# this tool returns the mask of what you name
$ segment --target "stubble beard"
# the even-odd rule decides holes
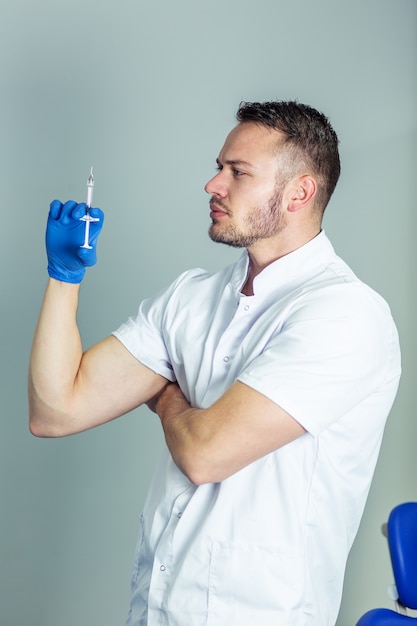
[[[259,240],[269,238],[275,235],[285,227],[286,221],[282,209],[283,188],[281,186],[276,188],[275,192],[268,202],[261,206],[255,207],[245,219],[243,228],[239,229],[235,225],[231,224],[221,229],[216,227],[220,222],[214,218],[212,224],[209,229],[209,236],[214,242],[223,243],[232,247],[241,248],[246,248],[250,247]]]

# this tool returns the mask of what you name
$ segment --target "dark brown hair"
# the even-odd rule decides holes
[[[303,169],[308,168],[306,172],[316,176],[318,187],[316,198],[316,206],[323,212],[327,205],[337,183],[340,173],[340,161],[338,149],[338,137],[326,116],[310,106],[293,101],[274,101],[265,103],[249,102],[242,102],[239,106],[236,117],[240,123],[253,122],[277,130],[284,134],[284,142],[279,144],[289,161],[294,174],[301,174]]]

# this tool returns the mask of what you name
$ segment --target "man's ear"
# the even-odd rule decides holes
[[[287,209],[290,212],[295,212],[311,203],[317,192],[317,184],[315,179],[310,175],[305,175],[293,179],[290,184],[289,195],[289,199]]]

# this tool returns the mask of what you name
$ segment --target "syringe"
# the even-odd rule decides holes
[[[89,244],[89,233],[90,223],[100,221],[99,218],[95,218],[91,217],[89,211],[91,207],[93,195],[94,179],[93,172],[93,168],[91,165],[90,174],[87,181],[87,192],[86,209],[86,213],[80,220],[85,222],[85,237],[83,245],[79,247],[91,249],[93,248]]]

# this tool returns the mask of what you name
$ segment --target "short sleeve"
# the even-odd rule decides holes
[[[167,288],[161,291],[151,298],[144,300],[140,305],[136,316],[130,318],[112,333],[129,351],[135,358],[153,371],[172,382],[176,380],[172,365],[169,351],[167,333],[171,324],[167,321],[167,312],[171,311],[171,316],[175,315],[175,311],[178,305],[178,300],[183,289],[192,278],[202,273],[201,269],[195,269],[183,273]]]
[[[400,371],[398,337],[389,309],[384,300],[360,282],[330,286],[298,299],[288,312],[285,321],[278,332],[272,336],[262,353],[247,366],[238,377],[240,381],[262,393],[284,409],[309,432],[316,434],[398,376]]]

